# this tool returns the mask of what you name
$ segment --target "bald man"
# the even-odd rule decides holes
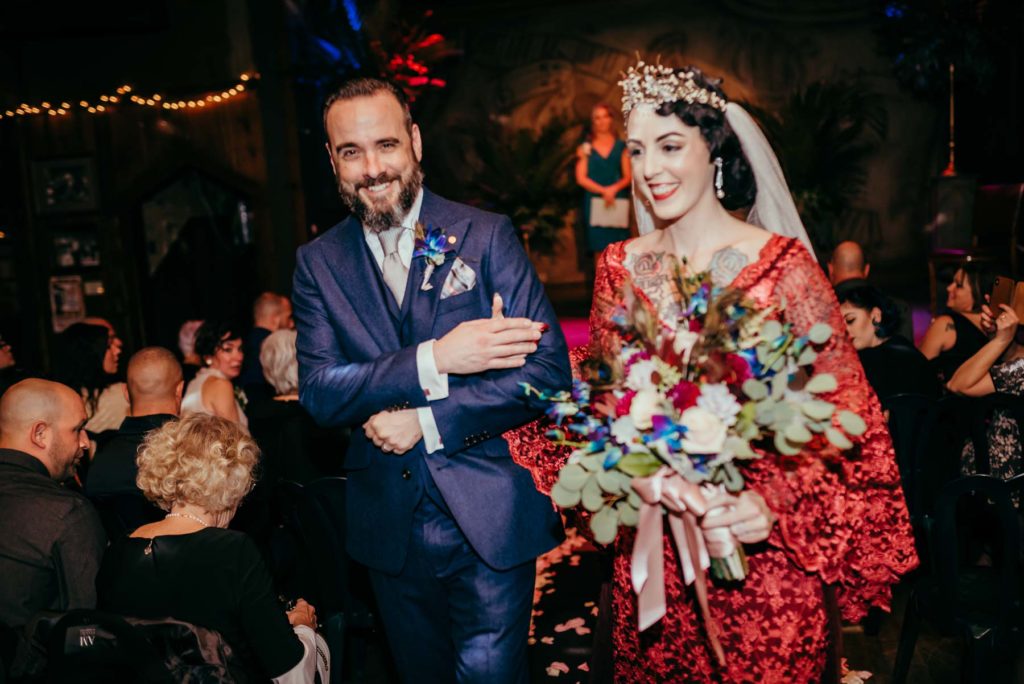
[[[38,379],[28,379],[15,384],[0,397],[0,579],[0,621],[14,627],[24,626],[37,611],[95,607],[96,598],[94,582],[107,541],[97,512],[83,496],[63,487],[61,483],[70,477],[89,444],[84,428],[86,415],[82,399],[76,392],[61,384]]]
[[[245,391],[249,402],[260,402],[272,399],[275,393],[272,386],[266,381],[259,358],[262,345],[269,335],[277,330],[294,328],[291,302],[287,297],[271,292],[264,292],[255,301],[253,307],[253,327],[245,339],[243,347],[244,356],[242,369],[238,381],[239,386]]]
[[[91,465],[85,489],[88,497],[99,503],[110,497],[123,496],[116,505],[119,518],[131,529],[161,517],[159,510],[144,499],[135,482],[137,472],[136,457],[138,449],[149,432],[179,415],[184,383],[181,366],[172,352],[160,347],[147,347],[134,354],[128,362],[125,395],[129,405],[128,415],[121,424],[116,435],[99,449]],[[138,497],[138,501],[124,500],[124,496]]]

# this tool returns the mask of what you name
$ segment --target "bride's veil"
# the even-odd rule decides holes
[[[752,170],[756,185],[756,198],[746,220],[752,224],[781,235],[799,239],[813,257],[814,251],[798,213],[779,163],[770,145],[760,128],[748,113],[738,104],[731,102],[726,107],[725,118],[735,133]],[[634,187],[633,202],[639,233],[643,235],[656,229],[653,215],[640,199]]]

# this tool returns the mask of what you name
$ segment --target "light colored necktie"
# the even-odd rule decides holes
[[[392,292],[399,307],[401,307],[404,297],[408,275],[408,268],[403,264],[398,251],[398,241],[404,231],[404,227],[396,227],[378,233],[384,255],[382,266],[382,272],[385,283]]]

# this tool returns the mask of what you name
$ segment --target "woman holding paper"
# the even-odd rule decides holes
[[[624,153],[626,144],[616,135],[611,108],[605,104],[598,104],[592,109],[590,132],[586,140],[577,150],[576,181],[584,191],[584,198],[582,212],[587,251],[595,255],[604,250],[608,245],[629,238],[629,189],[631,182],[631,171],[628,158]]]

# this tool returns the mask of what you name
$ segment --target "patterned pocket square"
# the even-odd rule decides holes
[[[450,271],[443,285],[441,295],[441,300],[470,291],[476,286],[476,272],[460,258],[457,257],[454,262]]]

